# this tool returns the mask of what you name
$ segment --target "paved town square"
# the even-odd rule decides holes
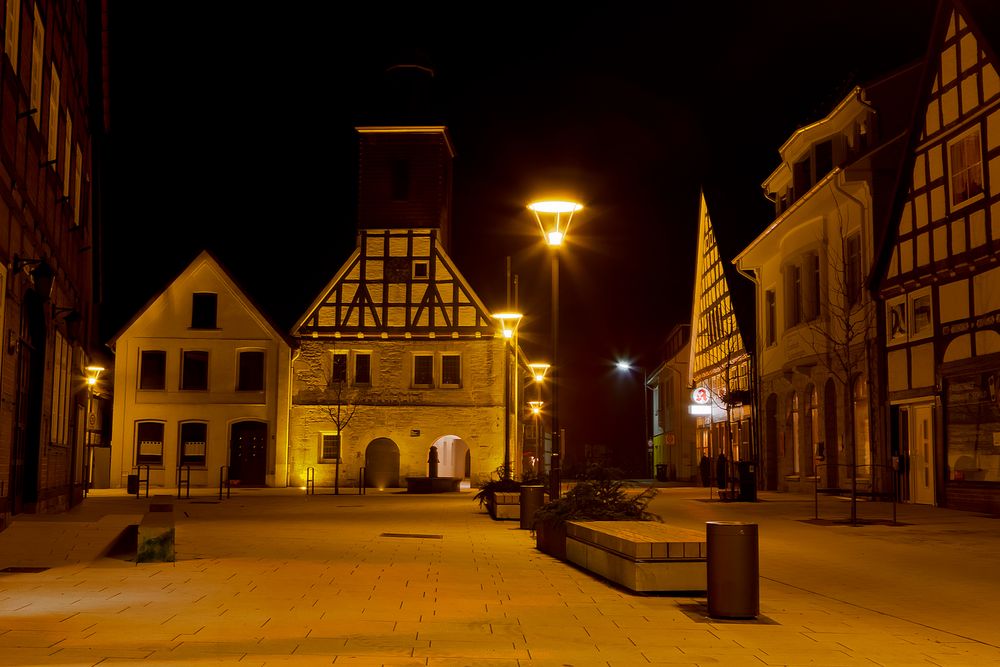
[[[701,488],[664,488],[649,507],[673,526],[704,529],[705,521],[742,521],[759,524],[761,617],[754,621],[718,621],[707,618],[706,598],[632,594],[536,550],[530,534],[513,521],[493,522],[467,492],[428,496],[407,495],[396,490],[358,495],[306,494],[292,490],[238,490],[226,501],[209,494],[175,502],[177,562],[137,565],[129,554],[99,555],[123,526],[140,520],[149,502],[121,495],[94,495],[70,512],[53,516],[19,516],[0,537],[0,665],[186,664],[489,665],[805,665],[1000,665],[1000,629],[992,612],[999,593],[1000,537],[994,517],[923,506],[899,506],[898,525],[888,525],[890,505],[861,503],[859,527],[842,523],[850,508],[843,500],[824,499],[816,523],[812,496],[762,493],[758,503],[721,503]]]

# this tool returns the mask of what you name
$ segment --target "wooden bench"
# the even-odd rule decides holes
[[[661,523],[648,521],[590,521],[592,522],[567,522],[566,543],[567,559],[589,571],[637,592],[704,592],[707,588],[707,551],[706,538],[703,532],[673,527]]]
[[[136,562],[175,562],[175,524],[173,512],[173,504],[167,501],[156,500],[150,503],[149,510],[145,515],[138,527]]]

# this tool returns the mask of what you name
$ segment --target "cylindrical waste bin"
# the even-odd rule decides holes
[[[720,618],[756,618],[759,614],[759,575],[758,524],[735,522],[708,522],[706,526],[707,538],[707,599],[709,616]]]
[[[755,465],[749,461],[740,461],[738,464],[739,470],[740,492],[739,500],[745,502],[757,502]]]
[[[655,475],[657,480],[663,482],[667,481],[667,464],[655,464],[656,471]]]
[[[533,529],[534,514],[544,503],[544,497],[545,487],[542,485],[522,485],[520,488],[520,529]]]
[[[132,495],[138,495],[139,491],[139,476],[136,474],[129,474],[127,477],[127,494]]]

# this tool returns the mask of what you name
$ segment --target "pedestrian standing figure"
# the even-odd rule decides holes
[[[717,487],[720,489],[726,489],[726,484],[727,471],[726,464],[726,459],[725,455],[720,453],[717,463],[716,474],[717,480]]]
[[[703,454],[701,458],[699,466],[701,479],[702,481],[703,487],[709,487],[711,484],[711,463],[709,458]]]

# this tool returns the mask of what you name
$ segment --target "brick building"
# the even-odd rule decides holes
[[[84,374],[94,337],[95,271],[99,221],[95,213],[92,161],[106,120],[100,97],[102,69],[89,55],[102,53],[104,3],[6,0],[0,13],[4,34],[3,56],[0,60],[0,330],[3,339],[0,368],[0,503],[7,502],[14,513],[64,510],[83,498],[86,417],[88,401]]]

